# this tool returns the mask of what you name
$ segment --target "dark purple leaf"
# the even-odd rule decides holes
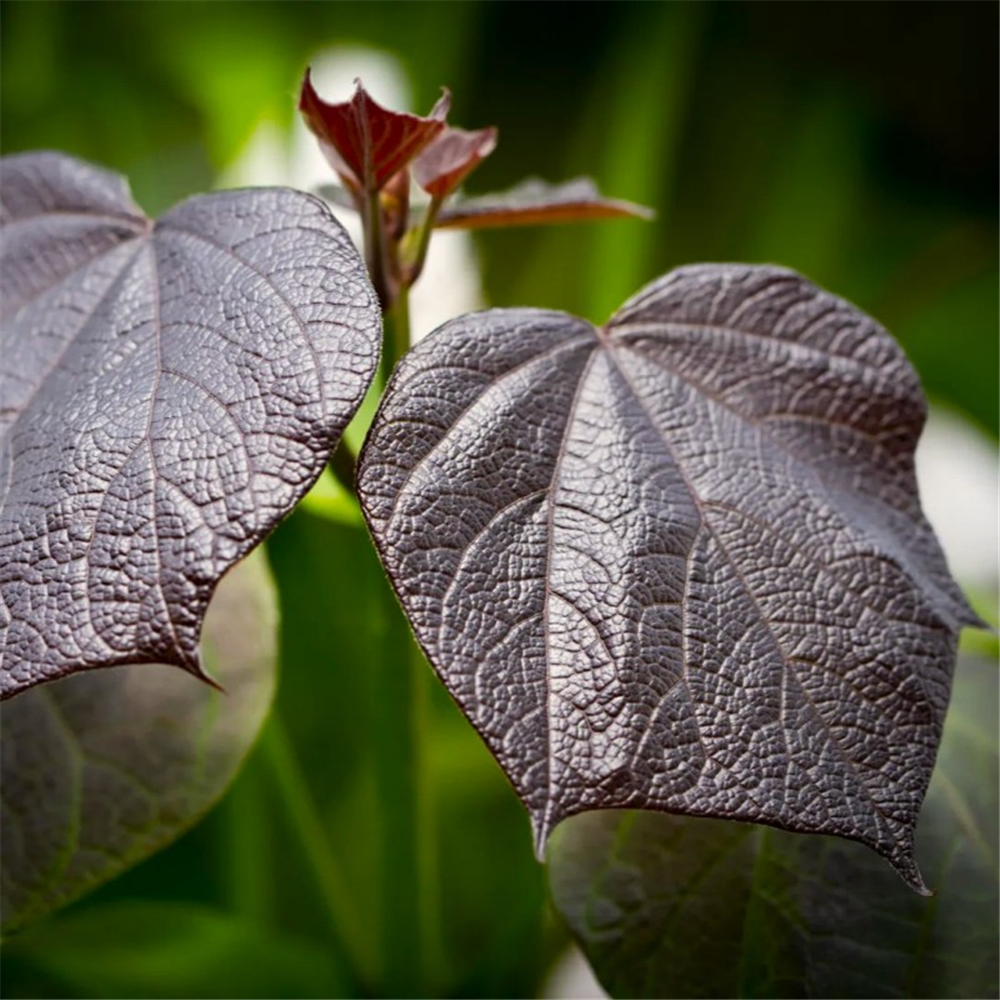
[[[856,838],[886,856],[914,887],[922,884],[912,856],[913,825],[929,779],[946,711],[958,629],[978,622],[949,576],[940,548],[918,505],[912,453],[926,413],[917,377],[890,336],[869,317],[791,272],[771,267],[705,265],[678,269],[639,292],[602,329],[560,312],[500,309],[456,319],[419,344],[400,366],[387,391],[362,456],[358,479],[363,505],[386,567],[426,653],[509,776],[532,816],[538,852],[559,820],[590,808],[635,807],[739,819]]]
[[[442,200],[453,192],[479,163],[495,149],[498,131],[493,127],[471,132],[455,128],[447,128],[444,133],[428,146],[413,162],[413,174],[418,184],[434,198]]]
[[[444,130],[450,99],[447,90],[427,117],[389,110],[376,103],[357,80],[354,97],[349,101],[331,105],[320,98],[313,87],[308,70],[302,84],[299,106],[307,125],[320,141],[320,146],[328,160],[346,184],[363,190],[380,189]]]
[[[630,202],[603,197],[590,178],[578,178],[558,185],[551,185],[536,179],[527,180],[508,191],[455,202],[442,209],[435,224],[437,228],[484,228],[557,223],[621,217],[653,218],[653,212],[647,208]]]
[[[560,826],[550,841],[547,859],[553,897],[610,995],[621,997],[754,997],[871,998],[996,997],[1000,981],[998,865],[997,662],[960,657],[941,749],[917,830],[918,853],[933,882],[934,900],[914,895],[871,851],[838,838],[804,838],[770,828],[663,814],[607,811],[575,817]]]
[[[133,204],[121,177],[56,153],[11,156],[2,163],[2,257],[0,479],[0,646],[3,697],[83,668],[141,662],[168,662],[201,674],[196,646],[205,608],[220,575],[257,544],[313,483],[375,373],[380,336],[378,307],[357,252],[322,202],[283,188],[226,192],[187,200],[153,224]]]

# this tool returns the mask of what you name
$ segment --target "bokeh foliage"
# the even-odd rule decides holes
[[[411,76],[418,109],[430,106],[443,83],[455,93],[455,120],[469,127],[499,124],[502,146],[474,178],[474,191],[504,187],[532,172],[553,180],[591,172],[609,193],[655,206],[658,222],[491,234],[481,241],[489,298],[496,303],[568,308],[601,321],[634,288],[676,264],[701,260],[741,260],[789,265],[873,312],[904,343],[932,395],[946,399],[997,431],[997,128],[994,45],[999,19],[995,5],[938,1],[917,4],[655,3],[638,2],[514,5],[497,2],[253,3],[149,2],[144,4],[3,1],[0,143],[4,151],[57,147],[128,173],[139,201],[154,215],[184,195],[209,187],[263,119],[288,127],[302,70],[314,53],[333,44],[365,44],[395,53]]]

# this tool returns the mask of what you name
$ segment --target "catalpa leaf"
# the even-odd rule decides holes
[[[266,716],[275,684],[277,603],[261,552],[255,552],[231,571],[219,585],[205,621],[203,655],[225,689],[224,694],[169,666],[157,665],[86,672],[44,684],[4,702],[0,709],[2,777],[0,899],[0,926],[6,932],[34,920],[80,896],[166,845],[203,815],[222,794],[239,769]]]
[[[653,214],[648,208],[626,201],[604,197],[590,178],[578,178],[561,184],[551,185],[537,179],[530,179],[505,192],[456,201],[442,209],[435,223],[436,228],[488,228],[557,223],[621,217],[652,218]]]
[[[650,813],[592,813],[569,820],[554,833],[548,854],[552,893],[607,990],[620,997],[996,997],[998,984],[997,751],[997,662],[960,658],[940,755],[917,830],[918,851],[937,896],[932,901],[912,894],[874,855],[855,844],[831,838],[803,838],[769,828]]]
[[[770,267],[703,265],[676,270],[638,293],[602,329],[563,313],[528,309],[487,311],[450,322],[417,346],[399,367],[382,402],[359,465],[359,492],[382,559],[427,655],[507,773],[532,815],[538,853],[557,821],[583,810],[627,806],[739,819],[857,838],[887,857],[916,888],[922,885],[912,855],[913,827],[933,765],[948,699],[958,628],[977,621],[949,576],[940,548],[918,505],[912,453],[926,413],[917,377],[890,336],[870,318],[792,272]]]
[[[3,697],[84,668],[143,662],[173,663],[200,675],[197,641],[204,611],[219,576],[257,544],[313,483],[374,375],[380,340],[379,311],[362,263],[345,233],[321,201],[283,188],[234,191],[192,198],[151,223],[132,202],[121,177],[62,155],[41,153],[11,157],[2,162],[0,362],[0,674]]]
[[[350,101],[330,104],[322,100],[315,91],[307,70],[300,93],[299,108],[308,127],[317,136],[325,156],[347,186],[356,190],[379,190],[445,130],[445,121],[450,105],[450,97],[447,90],[427,117],[389,110],[373,100],[358,79],[354,96]]]
[[[494,127],[471,132],[450,126],[413,161],[413,174],[418,184],[435,199],[441,200],[449,196],[496,146],[497,131]]]

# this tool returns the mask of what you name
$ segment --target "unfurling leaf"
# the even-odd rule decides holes
[[[451,194],[463,181],[496,146],[497,130],[493,127],[472,132],[450,127],[416,158],[413,165],[414,177],[419,185],[435,199],[442,200]]]
[[[651,813],[593,813],[568,820],[553,836],[547,855],[553,896],[608,992],[619,997],[996,997],[998,984],[997,761],[997,662],[960,658],[939,758],[917,829],[917,845],[937,895],[932,901],[912,894],[874,855],[855,844],[832,838],[803,838],[767,828]]]
[[[225,695],[168,666],[156,665],[88,672],[39,686],[3,703],[0,709],[0,760],[2,768],[0,915],[5,932],[32,921],[86,893],[166,845],[208,811],[235,776],[266,715],[274,688],[277,619],[275,597],[262,554],[257,551],[231,571],[220,585],[209,610],[204,629],[204,655],[226,691]]]
[[[948,699],[958,629],[978,622],[950,577],[938,544],[919,508],[912,455],[926,412],[916,376],[891,337],[872,319],[792,272],[772,267],[704,265],[678,269],[638,293],[602,329],[563,313],[528,309],[490,311],[454,320],[420,343],[397,369],[375,420],[359,467],[359,493],[385,566],[427,655],[507,773],[531,813],[539,853],[556,822],[589,808],[632,807],[732,818],[856,838],[888,858],[914,887],[923,886],[912,853],[913,826],[931,773]]]
[[[143,662],[172,663],[201,674],[196,647],[205,607],[220,576],[258,543],[314,482],[372,379],[379,351],[379,311],[362,263],[346,234],[318,199],[285,189],[226,192],[189,199],[153,223],[133,204],[121,177],[62,155],[38,152],[2,161],[0,364],[0,677],[3,697],[84,668]]]
[[[651,209],[630,202],[602,196],[590,178],[578,178],[558,185],[551,185],[536,179],[527,180],[508,191],[454,202],[440,211],[435,224],[437,228],[485,228],[558,223],[621,217],[653,218]]]
[[[331,165],[348,187],[360,191],[379,190],[445,130],[445,119],[451,102],[447,90],[427,117],[388,110],[375,102],[358,80],[353,98],[346,102],[328,104],[317,95],[307,70],[300,95],[299,108],[308,126],[320,141],[320,146]]]

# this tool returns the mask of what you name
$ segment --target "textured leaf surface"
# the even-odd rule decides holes
[[[996,997],[998,980],[997,757],[997,663],[963,659],[959,667],[941,751],[917,833],[918,850],[937,897],[928,900],[911,894],[871,853],[841,840],[797,837],[767,828],[648,813],[594,813],[570,819],[553,835],[548,855],[553,895],[608,991],[623,997]]]
[[[197,642],[205,607],[220,575],[261,540],[313,483],[373,376],[379,347],[379,312],[362,264],[345,233],[316,198],[280,188],[236,191],[192,198],[152,223],[134,206],[120,177],[64,156],[42,153],[11,157],[2,162],[0,369],[0,654],[3,697],[81,668],[140,662],[169,662],[198,673]]]
[[[5,702],[0,710],[2,783],[0,900],[5,932],[66,904],[167,844],[209,809],[232,780],[266,716],[275,681],[276,602],[262,556],[255,553],[228,574],[216,592],[206,619],[204,646],[205,659],[225,689],[224,694],[167,665],[150,665],[84,673],[39,686]]]
[[[652,218],[653,213],[645,207],[629,202],[602,196],[590,178],[578,178],[555,186],[536,179],[528,180],[507,191],[459,201],[444,207],[434,224],[439,228],[487,228],[556,223],[622,217]]]
[[[948,698],[958,627],[976,621],[947,572],[941,551],[919,508],[911,456],[925,415],[917,378],[894,341],[873,320],[791,272],[767,267],[705,265],[675,270],[631,299],[602,330],[563,313],[532,310],[489,311],[453,321],[419,344],[396,371],[363,452],[358,486],[384,562],[428,657],[507,772],[532,815],[539,851],[558,820],[586,809],[630,806],[734,818],[857,838],[889,858],[915,887],[921,884],[912,856],[912,829],[930,776]]]

